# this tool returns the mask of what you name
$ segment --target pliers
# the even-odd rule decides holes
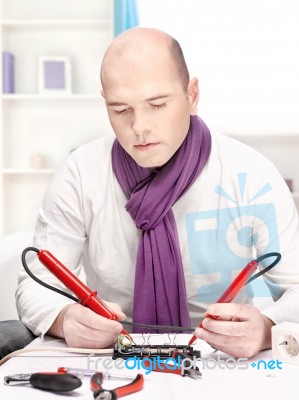
[[[104,373],[98,372],[91,376],[90,382],[91,388],[94,393],[94,400],[115,400],[121,397],[129,394],[134,393],[143,389],[144,382],[144,378],[142,374],[138,374],[132,382],[126,385],[116,388],[112,390],[107,390],[102,387],[102,385],[104,378]]]
[[[148,367],[153,371],[158,372],[171,373],[179,375],[184,377],[187,376],[191,377],[193,379],[198,379],[202,378],[202,374],[197,366],[192,366],[192,359],[187,355],[180,353],[172,352],[172,358],[177,361],[177,364],[170,365],[162,362],[164,361],[155,362],[155,359],[148,357],[148,361],[146,358],[143,361],[143,366]],[[188,365],[188,369],[182,368],[184,367],[179,364],[179,360],[188,359],[190,363],[183,363],[186,368]]]

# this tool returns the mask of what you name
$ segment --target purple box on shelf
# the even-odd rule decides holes
[[[64,89],[65,87],[65,63],[62,61],[45,61],[44,64],[45,89]]]
[[[14,66],[15,60],[14,55],[9,52],[5,51],[2,54],[2,73],[3,83],[2,81],[3,89],[3,93],[7,93],[6,94],[15,92],[14,81]]]
[[[38,72],[39,70],[38,84],[39,94],[49,94],[51,93],[56,95],[60,93],[63,94],[71,94],[71,67],[70,58],[66,56],[39,56],[38,61]]]

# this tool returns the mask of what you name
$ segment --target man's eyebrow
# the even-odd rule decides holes
[[[145,99],[146,102],[160,100],[165,99],[169,97],[169,95],[159,95],[151,97]],[[127,103],[108,101],[107,104],[109,106],[128,106],[128,104]]]
[[[155,96],[148,98],[146,98],[145,101],[152,101],[164,99],[169,97],[169,95],[157,95],[159,96]]]
[[[126,103],[116,102],[107,102],[107,105],[110,106],[127,106],[127,105]]]

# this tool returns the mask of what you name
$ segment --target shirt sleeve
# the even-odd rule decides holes
[[[262,217],[267,223],[270,230],[269,234],[274,236],[273,240],[277,245],[277,250],[274,245],[271,250],[280,252],[282,257],[280,263],[278,264],[263,276],[269,288],[274,300],[274,304],[261,312],[276,324],[286,321],[299,323],[299,228],[298,213],[291,193],[282,177],[273,165],[269,171],[268,180],[271,184],[272,190],[270,191],[271,201],[274,206],[274,214],[273,219],[276,220],[277,230],[277,240],[271,229],[275,231],[274,226],[271,222],[271,217],[263,215]],[[258,255],[263,253],[262,248],[257,248]],[[266,260],[269,266],[270,261]]]
[[[81,257],[86,238],[83,214],[83,208],[80,173],[72,153],[55,175],[47,191],[41,206],[36,225],[33,241],[33,246],[39,249],[48,250],[61,262],[76,275],[79,275],[81,268]],[[16,293],[16,304],[21,321],[33,332],[37,335],[44,335],[49,329],[63,307],[73,301],[40,285],[30,278],[22,268],[19,276],[18,287]],[[40,263],[35,252],[28,252],[26,258],[28,266],[34,275],[43,281],[64,291],[68,291],[65,287],[44,265]]]

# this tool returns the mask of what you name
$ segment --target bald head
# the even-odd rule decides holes
[[[163,62],[164,58],[168,58],[177,75],[177,78],[186,92],[189,81],[189,73],[180,44],[171,36],[159,30],[150,28],[141,28],[139,27],[128,30],[117,36],[107,50],[104,56],[101,69],[101,81],[104,91],[107,76],[110,74],[111,69],[116,70],[113,67],[120,65],[129,68],[139,67],[143,62],[143,66],[151,62],[157,62],[161,61],[161,69],[165,65]]]

